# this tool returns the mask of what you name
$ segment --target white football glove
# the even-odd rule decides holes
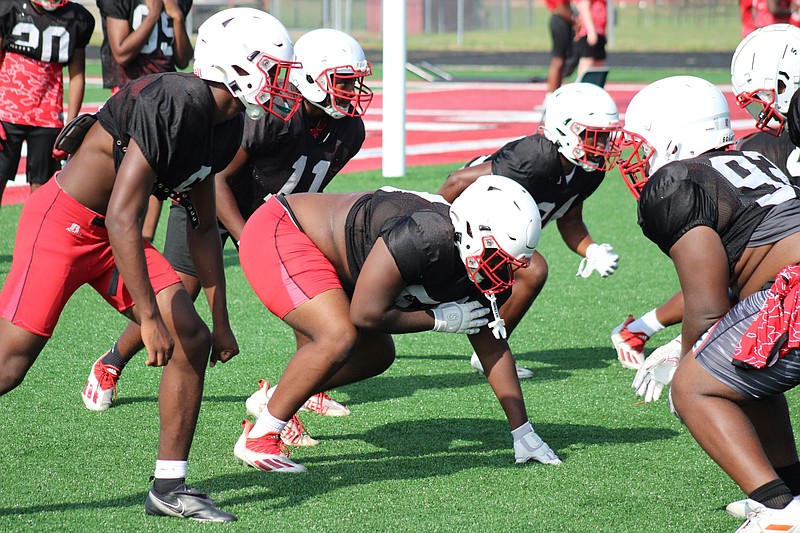
[[[562,462],[553,451],[534,431],[529,421],[511,432],[514,439],[514,454],[516,463],[525,463],[532,459],[545,464],[561,465]]]
[[[680,361],[681,347],[681,336],[679,336],[660,347],[647,357],[639,369],[633,381],[632,386],[636,391],[636,395],[642,397],[644,402],[647,403],[658,400],[664,387],[670,383]]]
[[[491,311],[477,301],[467,301],[464,299],[456,302],[443,303],[431,309],[435,320],[433,331],[451,333],[464,333],[470,335],[478,333],[479,329],[490,321],[484,317]]]
[[[597,271],[601,277],[607,277],[613,274],[618,267],[619,256],[613,252],[612,245],[605,243],[600,245],[593,243],[586,248],[586,257],[581,260],[576,277],[588,278],[593,271]]]

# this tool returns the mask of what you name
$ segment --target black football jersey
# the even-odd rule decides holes
[[[757,152],[765,156],[779,168],[788,178],[793,185],[800,185],[800,149],[793,144],[787,130],[784,130],[779,137],[760,131],[751,134],[737,141],[734,148],[740,151],[752,151]]]
[[[443,302],[451,302],[468,296],[479,299],[480,293],[468,277],[454,242],[454,229],[449,214],[450,205],[439,196],[400,190],[386,187],[361,197],[351,208],[346,221],[346,246],[349,268],[355,282],[371,249],[379,237],[383,239],[407,285],[396,301],[398,307],[406,309],[420,309],[433,307]]]
[[[175,71],[173,52],[174,36],[172,21],[163,10],[157,23],[137,57],[125,66],[119,65],[114,59],[107,36],[106,18],[127,20],[132,31],[139,27],[148,13],[146,0],[96,0],[100,13],[104,38],[101,47],[101,59],[104,88],[120,87],[131,80],[150,74]],[[182,12],[187,16],[192,7],[192,0],[178,0],[178,4]]]
[[[164,200],[166,194],[158,185],[163,185],[179,193],[188,191],[193,184],[226,167],[233,158],[240,144],[243,127],[243,115],[213,126],[214,104],[211,92],[205,81],[189,73],[164,73],[143,77],[125,86],[107,101],[97,114],[100,123],[114,138],[120,149],[115,150],[115,164],[118,169],[123,155],[122,147],[126,147],[131,139],[135,140],[157,175],[157,182],[152,193]]]
[[[492,165],[492,173],[510,178],[524,187],[536,201],[541,217],[543,227],[550,222],[563,216],[570,208],[586,199],[597,189],[604,179],[605,173],[598,171],[587,172],[577,165],[568,183],[564,173],[557,147],[542,134],[535,134],[508,143],[488,158]]]
[[[365,127],[361,117],[344,117],[340,119],[328,119],[326,128],[315,138],[311,133],[312,124],[302,106],[292,117],[288,123],[270,114],[257,121],[246,120],[242,144],[249,157],[248,163],[234,176],[230,177],[228,181],[240,211],[246,220],[264,202],[267,195],[281,193],[321,192],[350,159],[358,153],[365,139]]]
[[[800,198],[800,191],[791,185],[785,175],[763,155],[756,152],[741,152],[732,150],[711,152],[691,159],[668,163],[651,176],[643,188],[638,206],[639,223],[644,234],[667,255],[673,245],[690,229],[702,225],[710,227],[718,233],[725,248],[731,270],[741,256],[754,230],[774,206]]]
[[[78,3],[70,2],[55,11],[37,12],[28,0],[3,0],[0,4],[0,35],[3,51],[11,52],[48,63],[69,63],[75,50],[84,48],[88,45],[95,25],[94,18],[88,10]]]

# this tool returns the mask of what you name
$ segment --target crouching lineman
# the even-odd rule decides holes
[[[291,460],[279,436],[285,425],[310,396],[319,392],[376,376],[388,369],[396,357],[391,334],[427,331],[468,334],[512,429],[516,462],[522,463],[531,459],[555,465],[561,461],[531,428],[502,321],[497,310],[497,297],[514,283],[514,271],[528,264],[540,234],[540,216],[534,201],[521,185],[501,176],[484,176],[474,182],[451,206],[439,196],[387,188],[368,193],[272,195],[247,221],[240,241],[240,260],[246,277],[265,306],[306,339],[289,362],[273,394],[263,394],[256,424],[245,421],[233,454],[244,463],[265,471],[304,472],[305,467]]]
[[[163,367],[159,397],[160,431],[154,481],[145,499],[145,513],[227,523],[237,517],[218,508],[208,495],[185,486],[188,457],[200,410],[206,365],[230,360],[239,350],[229,324],[220,241],[215,221],[213,172],[228,166],[240,143],[244,112],[252,118],[263,115],[279,95],[289,97],[276,82],[285,78],[293,64],[293,47],[288,32],[275,17],[254,9],[240,8],[221,11],[199,27],[194,65],[195,73],[165,73],[145,76],[123,87],[96,115],[96,122],[81,120],[85,130],[65,128],[72,155],[61,172],[35,191],[22,210],[11,268],[0,295],[0,396],[18,386],[51,336],[67,300],[81,286],[88,283],[122,314],[140,323],[150,365]],[[179,200],[196,226],[187,240],[209,304],[214,328],[209,332],[172,267],[143,237],[140,222],[152,192]]]
[[[601,184],[607,171],[613,168],[620,154],[618,143],[620,127],[617,105],[601,87],[587,83],[573,83],[557,89],[550,98],[542,132],[510,142],[491,155],[479,158],[451,174],[438,192],[450,203],[482,174],[493,174],[505,176],[519,183],[529,192],[538,206],[543,226],[555,220],[564,243],[582,258],[577,274],[586,279],[595,271],[603,278],[616,272],[619,258],[610,244],[597,244],[591,237],[583,219],[583,203]],[[510,297],[499,310],[509,334],[514,330],[544,286],[548,275],[548,266],[543,256],[536,250],[527,268],[517,271],[515,284]],[[532,377],[533,372],[517,365],[517,373],[520,378]],[[482,373],[483,367],[474,352],[471,359],[471,366]]]
[[[639,92],[627,107],[625,129],[634,151],[620,166],[620,171],[638,202],[639,223],[644,234],[673,260],[684,297],[681,350],[651,366],[645,361],[634,384],[643,395],[656,397],[674,375],[670,395],[675,410],[699,444],[748,495],[750,508],[740,531],[787,530],[800,525],[800,503],[792,499],[792,489],[782,479],[791,479],[796,491],[800,470],[784,392],[800,383],[800,340],[794,322],[800,251],[800,193],[774,164],[756,152],[725,151],[734,142],[726,100],[718,88],[699,77],[679,76],[656,81]],[[729,290],[742,302],[731,310]],[[761,290],[775,279],[771,291]],[[670,100],[682,104],[665,107]]]

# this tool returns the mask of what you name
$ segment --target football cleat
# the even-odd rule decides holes
[[[725,510],[731,516],[742,519],[746,518],[748,514],[755,511],[756,508],[762,504],[748,498],[732,502],[727,505]],[[798,500],[799,496],[795,496],[794,499]]]
[[[267,472],[296,473],[308,471],[305,467],[289,459],[289,451],[279,434],[272,432],[256,438],[248,438],[253,425],[250,421],[244,420],[242,424],[243,430],[234,447],[234,456],[245,464]]]
[[[208,495],[193,488],[188,488],[183,484],[164,495],[157,494],[151,487],[146,498],[145,505],[145,511],[146,515],[179,517],[204,522],[229,522],[236,521],[237,517],[218,508],[213,500]]]
[[[120,373],[119,369],[111,365],[106,365],[101,362],[102,358],[109,352],[105,353],[93,365],[82,393],[82,397],[86,408],[95,411],[103,411],[109,409],[116,400],[116,386]]]
[[[311,437],[304,426],[300,421],[298,416],[295,413],[291,418],[280,434],[282,441],[288,445],[299,446],[314,446],[320,443],[319,441]]]
[[[529,369],[522,367],[515,363],[516,371],[518,379],[525,379],[533,377],[533,372]],[[474,351],[470,359],[470,364],[472,368],[481,374],[485,374],[481,363],[476,353]]]
[[[800,501],[794,500],[782,509],[772,509],[752,500],[749,500],[753,505],[744,522],[736,531],[736,533],[796,533],[800,532]]]
[[[251,395],[246,401],[246,411],[248,415],[258,418],[262,412],[266,407],[271,394],[269,393],[270,385],[269,381],[261,379],[258,382],[259,389]]]
[[[321,392],[310,397],[299,410],[302,411],[309,411],[326,416],[346,416],[350,414],[349,408],[342,404],[333,400],[325,392]]]
[[[623,367],[630,369],[638,370],[644,360],[643,350],[646,343],[649,339],[649,336],[641,332],[633,332],[627,329],[627,326],[634,321],[633,315],[629,315],[627,319],[621,324],[612,330],[611,337],[611,342]]]

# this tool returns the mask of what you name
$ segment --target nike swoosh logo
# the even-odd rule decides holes
[[[183,502],[180,500],[178,500],[178,505],[176,506],[169,503],[161,499],[161,503],[168,508],[173,511],[180,515],[183,515],[185,510]]]

